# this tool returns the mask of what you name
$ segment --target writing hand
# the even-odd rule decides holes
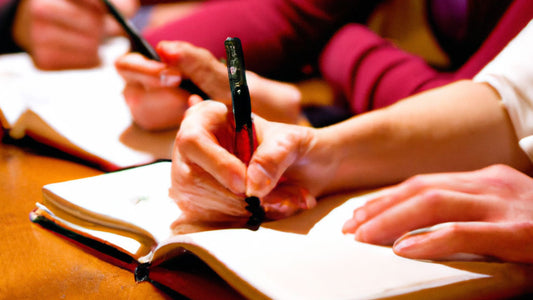
[[[394,187],[387,189],[378,197],[368,202],[362,207],[355,210],[352,218],[346,222],[343,229],[344,233],[354,233],[357,240],[376,244],[394,244],[393,249],[397,254],[407,257],[421,259],[445,259],[458,253],[467,253],[494,257],[508,261],[533,263],[533,179],[509,167],[502,165],[496,165],[473,172],[432,174],[416,176]],[[448,224],[417,234],[408,234],[409,231],[442,223]]]
[[[99,64],[98,48],[104,38],[113,34],[107,25],[111,21],[103,4],[98,0],[23,0],[19,4],[13,27],[15,42],[30,54],[36,66],[41,69],[50,70],[73,68],[84,68],[93,67]],[[138,0],[117,0],[120,9],[132,15],[138,6]]]
[[[170,190],[170,195],[180,207],[184,213],[183,221],[196,222],[236,222],[245,223],[250,214],[246,209],[244,199],[246,195],[258,196],[265,210],[267,219],[279,219],[314,206],[316,201],[314,196],[326,181],[320,175],[329,176],[327,167],[321,174],[312,168],[316,167],[305,163],[309,158],[307,149],[313,145],[313,128],[270,122],[258,116],[253,117],[259,146],[256,150],[248,167],[233,154],[234,136],[234,126],[231,120],[232,116],[225,105],[212,101],[204,101],[194,105],[187,111],[177,136],[174,150],[172,168],[172,184]]]

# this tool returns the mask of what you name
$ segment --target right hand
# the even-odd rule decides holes
[[[189,92],[178,88],[182,79],[189,79],[212,99],[231,105],[231,96],[226,65],[219,61],[207,50],[182,41],[165,41],[158,44],[157,51],[161,58],[162,62],[151,60],[144,57],[137,53],[129,53],[116,60],[116,69],[126,82],[124,96],[136,123],[143,128],[149,130],[157,130],[178,127],[188,106]],[[271,120],[289,123],[297,123],[300,119],[300,91],[293,85],[270,80],[248,71],[246,74],[254,112]]]
[[[75,68],[85,68],[97,66],[100,62],[98,52],[102,40],[106,37],[120,34],[117,23],[111,20],[106,8],[100,0],[21,0],[18,7],[13,26],[13,33],[15,42],[32,56],[33,61],[38,68],[46,70],[53,70]],[[133,16],[139,5],[138,0],[110,0],[127,16]]]
[[[258,116],[254,116],[254,123],[257,135],[258,147],[254,153],[248,167],[232,154],[233,146],[234,130],[231,119],[232,115],[226,106],[213,101],[203,101],[192,106],[187,112],[177,136],[173,156],[170,195],[184,212],[179,222],[209,222],[213,223],[233,221],[243,223],[250,215],[245,209],[244,199],[246,195],[259,197],[266,212],[267,219],[280,219],[291,215],[301,210],[313,207],[316,203],[316,196],[320,194],[333,176],[334,165],[331,161],[332,151],[317,146],[317,130],[309,127],[270,122]]]

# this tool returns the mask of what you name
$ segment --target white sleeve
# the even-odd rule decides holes
[[[479,82],[486,82],[496,89],[501,97],[502,101],[508,112],[518,138],[520,146],[527,154],[533,162],[533,21],[530,21],[528,25],[485,67],[474,77],[474,81]]]

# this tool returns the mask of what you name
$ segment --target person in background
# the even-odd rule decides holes
[[[533,263],[533,179],[525,174],[533,170],[533,125],[533,60],[528,59],[533,42],[533,21],[489,64],[472,80],[463,80],[415,95],[385,108],[357,116],[343,122],[321,129],[271,122],[254,115],[255,128],[259,145],[247,166],[229,152],[235,135],[228,107],[216,101],[202,101],[195,95],[189,99],[193,105],[187,112],[176,138],[172,166],[170,194],[185,214],[178,222],[245,222],[249,215],[245,207],[244,196],[258,196],[268,219],[278,219],[315,206],[317,198],[334,193],[393,184],[417,175],[401,184],[383,191],[361,208],[356,209],[342,230],[346,233],[354,233],[356,240],[386,245],[395,242],[393,248],[398,254],[413,258],[444,259],[463,253],[494,257],[506,261]],[[432,172],[454,172],[432,175],[418,175]],[[430,229],[414,230],[443,223]]]
[[[0,44],[0,53],[8,53],[25,51],[29,53],[37,67],[46,70],[53,70],[69,68],[85,68],[95,66],[99,64],[98,48],[106,37],[115,36],[121,34],[120,26],[108,15],[105,7],[101,1],[97,0],[0,0],[0,36],[2,40]],[[133,16],[139,5],[138,0],[112,0],[126,16]]]
[[[144,32],[145,37],[154,45],[164,40],[185,41],[211,52],[216,60],[224,57],[223,41],[229,36],[239,37],[243,44],[247,69],[272,79],[293,82],[312,75],[322,77],[334,91],[340,106],[349,108],[350,114],[354,115],[389,105],[408,96],[461,79],[470,78],[484,66],[527,22],[533,15],[533,6],[527,1],[482,1],[468,0],[451,2],[438,0],[420,1],[382,1],[312,0],[300,1],[260,0],[234,0],[230,1],[208,1],[188,16]],[[150,129],[178,125],[187,106],[187,93],[173,99],[177,103],[170,107],[159,105],[161,111],[139,109],[154,103],[161,94],[173,93],[174,86],[154,85],[160,76],[151,63],[141,59],[125,59],[117,64],[118,71],[127,70],[125,94],[135,121],[142,119],[141,126]],[[189,78],[205,91],[218,83],[204,79],[205,72],[194,73],[195,68],[179,69],[187,64],[174,65],[167,63],[167,67],[172,68],[184,78]],[[305,97],[277,99],[273,116],[257,110],[260,115],[273,120],[281,112],[292,110],[296,100],[298,108],[308,104]],[[329,116],[323,121],[308,114],[313,125],[319,126],[337,122],[337,116]],[[427,58],[416,52],[423,45],[434,45],[419,51],[426,53],[440,52],[440,58]],[[208,93],[210,98],[225,100],[227,95]],[[165,112],[181,106],[181,112],[170,115]],[[413,40],[418,41],[414,47],[403,46]],[[400,32],[387,33],[392,28],[401,28]],[[301,119],[293,117],[298,111],[289,118],[295,123]],[[397,25],[386,23],[390,20],[399,20]],[[292,97],[300,91],[294,86],[296,92],[287,94]],[[408,15],[388,17],[395,13]],[[287,108],[276,106],[287,102]],[[263,102],[252,106],[263,107]],[[164,117],[174,118],[163,122]],[[376,28],[377,34],[369,28]],[[419,36],[419,30],[426,33]]]
[[[138,30],[150,30],[161,26],[189,15],[201,7],[203,2],[212,1],[218,1],[216,0],[140,0],[141,7],[131,20]]]

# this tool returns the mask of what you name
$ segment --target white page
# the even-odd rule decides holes
[[[244,229],[230,229],[200,232],[179,236],[174,236],[160,245],[175,243],[188,243],[206,249],[195,253],[205,260],[231,284],[238,282],[227,269],[231,270],[238,276],[269,297],[276,299],[359,299],[386,297],[488,276],[452,268],[436,263],[406,259],[395,255],[390,248],[371,245],[354,241],[353,236],[341,234],[342,223],[350,217],[354,208],[365,202],[369,194],[347,200],[341,197],[336,200],[322,199],[317,207],[294,217],[292,221],[283,220],[267,224],[256,231]],[[181,212],[167,195],[170,184],[170,162],[164,162],[143,167],[72,181],[44,186],[58,196],[86,209],[145,227],[160,241],[170,235],[170,225]],[[294,224],[303,224],[309,229],[301,230],[300,226],[290,227]]]
[[[181,213],[178,207],[168,195],[168,189],[170,185],[170,162],[161,162],[145,166],[66,182],[50,184],[43,187],[59,197],[68,201],[57,200],[62,208],[70,208],[72,214],[78,217],[84,217],[85,213],[78,208],[80,207],[98,214],[112,219],[124,221],[144,229],[158,242],[170,236],[171,232],[170,226],[172,222],[178,218]]]
[[[352,214],[354,208],[363,204],[372,194],[365,194],[348,200],[331,211],[324,199],[312,210],[296,216],[303,222],[307,219],[314,219],[318,221],[307,234],[290,233],[290,226],[277,226],[288,231],[278,230],[262,227],[256,232],[245,229],[230,229],[219,232],[203,232],[173,237],[173,242],[182,242],[195,244],[206,249],[223,265],[232,270],[264,294],[273,299],[362,299],[387,297],[472,279],[487,277],[487,275],[457,269],[437,263],[407,259],[395,255],[390,247],[383,247],[358,242],[354,240],[353,235],[343,235],[341,229],[343,224]],[[324,218],[318,219],[313,215],[327,214]]]
[[[206,249],[224,265],[267,296],[274,299],[363,299],[387,297],[472,279],[488,276],[452,268],[441,264],[407,259],[396,256],[391,249],[357,242],[347,238],[317,238],[262,228],[255,232],[244,229],[225,230],[224,234],[217,232],[201,232],[182,237],[176,236],[174,240],[189,241]]]
[[[9,122],[14,123],[23,112],[29,108],[42,118],[51,127],[72,143],[92,154],[116,165],[120,168],[148,163],[158,159],[170,159],[175,131],[153,133],[145,132],[133,124],[129,110],[122,95],[124,83],[116,71],[113,64],[116,58],[127,51],[128,43],[126,39],[117,39],[111,41],[102,48],[101,55],[103,63],[100,67],[92,69],[57,71],[41,71],[34,68],[28,54],[0,55],[0,106]]]

